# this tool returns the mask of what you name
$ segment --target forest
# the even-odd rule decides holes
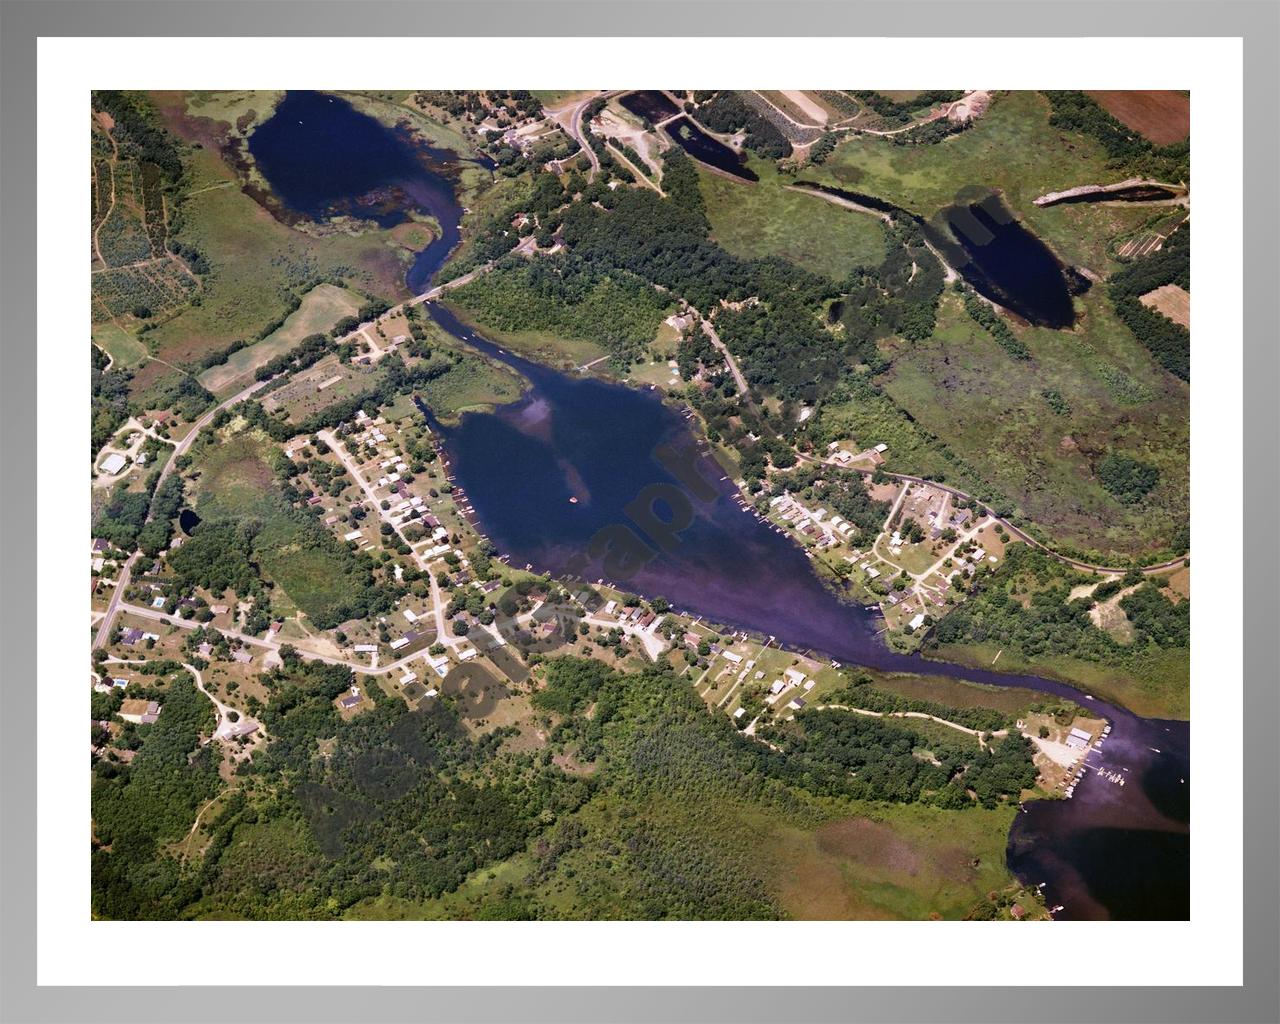
[[[449,297],[485,324],[506,332],[543,331],[599,343],[623,368],[641,357],[673,303],[642,279],[626,271],[608,273],[572,254],[557,254],[529,260],[513,255],[500,260],[493,272],[452,293]]]
[[[791,144],[778,128],[746,102],[739,92],[726,90],[714,93],[711,97],[699,100],[696,109],[696,117],[704,126],[717,133],[731,135],[741,131],[745,134],[743,146],[764,159],[777,160],[791,155]]]
[[[449,897],[480,869],[519,864],[474,913],[511,918],[752,919],[785,916],[774,892],[740,841],[716,822],[740,815],[807,828],[856,812],[858,798],[927,804],[942,815],[1012,799],[1035,778],[1020,736],[984,748],[959,733],[955,744],[915,734],[905,725],[833,711],[805,713],[769,735],[786,753],[740,735],[725,716],[708,715],[693,690],[662,663],[626,673],[587,659],[560,657],[544,661],[535,701],[552,722],[549,746],[526,754],[506,749],[506,727],[475,736],[464,727],[447,695],[414,711],[372,686],[373,708],[344,721],[332,703],[355,681],[347,668],[302,660],[285,646],[281,665],[262,676],[268,699],[248,705],[273,739],[236,770],[234,788],[209,817],[205,854],[185,863],[162,847],[187,831],[198,805],[222,789],[212,768],[218,748],[198,741],[212,713],[180,667],[168,687],[160,720],[144,732],[133,764],[98,761],[94,808],[100,844],[110,835],[112,848],[94,850],[94,906],[102,916],[328,919],[374,899],[423,905]],[[558,749],[595,768],[589,776],[566,771],[551,759]],[[975,726],[991,727],[999,716],[977,709],[968,713]],[[855,679],[861,703],[878,699]],[[673,809],[704,807],[696,816]]]
[[[850,353],[876,373],[887,365],[876,346],[877,341],[898,333],[908,340],[918,341],[930,337],[936,324],[937,305],[944,286],[944,269],[926,245],[921,228],[908,217],[898,216],[893,219],[889,227],[884,261],[876,267],[853,269],[844,289],[840,322],[844,328]]]
[[[92,794],[94,849],[92,856],[93,910],[98,916],[120,919],[173,919],[198,890],[175,859],[161,852],[162,845],[180,838],[190,826],[198,807],[220,790],[215,748],[200,745],[200,734],[212,731],[213,707],[196,688],[190,676],[181,667],[162,694],[162,711],[156,723],[137,727],[140,743],[133,759],[124,764],[111,748],[95,762]]]

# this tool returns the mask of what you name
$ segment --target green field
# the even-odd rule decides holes
[[[1149,558],[1164,552],[1189,513],[1189,448],[1188,387],[1158,368],[1116,317],[1102,289],[1094,289],[1080,300],[1085,315],[1074,331],[1014,328],[1033,356],[1027,361],[1012,360],[966,313],[954,293],[944,294],[934,335],[924,342],[896,345],[883,386],[890,398],[967,463],[978,468],[985,483],[1014,502],[1017,515],[1039,525],[1051,540],[1110,559]],[[1094,470],[1099,460],[1111,450],[1131,455],[1160,469],[1160,484],[1138,504],[1122,504],[1101,486]],[[911,473],[930,469],[932,459],[916,459],[891,444],[890,468]],[[1057,391],[1070,410],[1056,412],[1042,392]]]
[[[1186,649],[1146,650],[1130,666],[1120,667],[1061,656],[1042,655],[1027,659],[1014,649],[967,644],[940,646],[927,652],[928,657],[978,668],[991,668],[995,655],[1000,654],[994,668],[1011,673],[1031,673],[1067,682],[1095,696],[1121,705],[1144,717],[1188,719],[1190,714],[1190,663]]]
[[[94,324],[92,331],[92,341],[106,352],[113,359],[113,368],[122,368],[134,365],[147,359],[147,349],[135,336],[112,322]]]
[[[542,330],[506,331],[476,321],[467,310],[451,302],[445,302],[447,306],[460,320],[500,345],[528,358],[532,358],[550,365],[565,368],[581,365],[605,357],[609,354],[602,346],[590,341],[564,337]]]
[[[199,251],[209,264],[198,305],[191,305],[144,335],[152,354],[174,366],[195,368],[208,353],[224,349],[237,340],[252,341],[260,330],[287,313],[297,291],[320,280],[339,277],[363,293],[393,301],[405,297],[403,272],[414,246],[420,243],[425,224],[406,223],[391,229],[351,234],[339,229],[315,235],[284,225],[235,184],[236,174],[215,152],[205,148],[189,152],[189,190],[182,204],[176,240]],[[144,366],[133,381],[133,392],[139,394],[173,369],[155,361]]]
[[[1048,124],[1049,103],[1036,92],[998,93],[987,113],[968,130],[936,145],[898,146],[867,136],[853,136],[842,142],[823,166],[806,169],[805,178],[878,196],[928,218],[956,200],[962,189],[1000,190],[1008,207],[1065,262],[1086,267],[1104,277],[1116,267],[1110,252],[1110,240],[1133,231],[1160,213],[1152,207],[1091,204],[1065,204],[1044,208],[1033,205],[1033,198],[1080,184],[1117,182],[1127,176],[1124,170],[1111,167],[1101,147],[1089,137],[1061,132]]]
[[[757,183],[742,183],[700,168],[699,186],[705,200],[713,239],[734,255],[744,258],[782,257],[810,271],[838,282],[845,280],[854,266],[879,264],[885,256],[885,234],[879,218],[840,209],[822,199],[784,188],[793,179],[780,176],[770,162],[754,159],[749,163],[760,179]]]
[[[344,317],[354,315],[364,303],[363,297],[353,291],[322,282],[303,296],[301,306],[290,315],[282,326],[262,340],[232,354],[224,364],[212,367],[199,375],[198,379],[202,385],[219,397],[232,393],[251,383],[256,369],[293,348],[304,338],[315,333],[328,333],[336,323]]]
[[[465,356],[443,375],[432,380],[420,388],[424,399],[436,418],[446,423],[455,423],[463,413],[471,411],[491,411],[496,406],[518,399],[526,384],[522,377],[503,366],[474,356]]]
[[[197,507],[203,521],[231,520],[240,523],[254,522],[258,527],[252,545],[262,575],[279,585],[292,605],[314,619],[348,603],[357,587],[358,571],[350,552],[319,523],[288,505],[280,494],[274,464],[282,455],[277,447],[260,435],[247,432],[225,433],[217,442],[205,446],[197,458]]]

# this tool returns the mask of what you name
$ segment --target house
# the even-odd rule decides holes
[[[100,538],[93,539],[92,552],[96,554],[105,552],[109,549],[110,545],[106,539]]]
[[[353,649],[357,653],[376,653],[378,649],[377,644],[356,644]]]
[[[339,703],[342,710],[349,710],[359,705],[362,699],[358,694],[351,694],[341,699]]]
[[[343,539],[348,542],[358,540],[361,536],[361,532],[358,528],[345,534]]]
[[[102,460],[99,467],[102,472],[109,475],[114,475],[119,473],[123,469],[126,464],[127,460],[125,456],[118,453],[111,453]]]
[[[728,661],[735,665],[737,665],[741,663],[743,659],[741,655],[726,651],[723,656]]]
[[[913,617],[910,621],[908,625],[913,630],[919,629],[925,623],[925,615],[921,613]]]
[[[1073,727],[1068,734],[1065,740],[1066,745],[1075,749],[1083,749],[1087,747],[1093,738],[1090,733],[1077,727]]]
[[[873,450],[878,454],[882,454],[887,451],[888,447],[887,443],[880,443],[875,445]]]
[[[804,682],[806,678],[805,673],[799,669],[794,667],[790,667],[783,672],[785,679],[793,684],[798,685]]]
[[[401,649],[407,646],[411,642],[409,638],[404,636],[392,641],[389,645],[392,651]]]
[[[793,710],[800,710],[805,706],[806,702],[801,698],[795,698],[788,702],[787,707]]]
[[[118,714],[123,720],[139,724],[147,724],[154,723],[158,718],[162,707],[157,701],[148,701],[144,699],[127,699],[122,702]]]
[[[875,566],[866,568],[865,572],[868,578],[875,579],[879,577],[882,573]]]
[[[228,613],[228,606],[219,604],[210,605],[210,610],[213,615],[220,615]]]
[[[770,687],[769,692],[775,695],[780,694],[786,687],[786,683],[782,680],[775,680]]]
[[[247,664],[253,661],[253,654],[247,649],[242,647],[234,652],[232,657],[235,662],[242,664]]]
[[[416,623],[418,616],[410,609],[404,609],[403,613],[406,620],[411,624]]]
[[[745,714],[746,710],[745,708],[741,707],[734,712],[734,719],[741,718]]]
[[[143,633],[140,629],[134,628],[129,628],[123,632],[121,639],[122,643],[129,645],[133,645],[143,638]]]

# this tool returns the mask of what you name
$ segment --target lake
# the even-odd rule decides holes
[[[951,264],[977,292],[1033,324],[1059,329],[1071,327],[1076,319],[1072,297],[1073,279],[1050,249],[1015,217],[999,197],[992,195],[978,202],[960,203],[947,207],[932,222],[921,222],[932,242],[940,248]]]
[[[977,292],[1030,323],[1056,328],[1070,328],[1075,318],[1072,295],[1088,287],[1088,280],[1062,264],[1044,243],[1015,217],[999,197],[991,194],[977,202],[952,204],[929,221],[880,197],[808,181],[797,181],[795,186],[844,199],[874,212],[913,219],[956,272]]]
[[[758,182],[758,176],[744,163],[740,154],[705,132],[684,115],[664,125],[662,130],[696,160],[747,182]]]
[[[1027,688],[1071,699],[1112,724],[1112,733],[1089,762],[1125,782],[1124,786],[1090,769],[1070,800],[1034,802],[1016,817],[1007,846],[1009,867],[1029,885],[1044,882],[1048,903],[1066,905],[1059,917],[1185,919],[1189,910],[1188,835],[1189,724],[1143,719],[1054,680],[974,669],[891,652],[878,638],[879,613],[839,599],[814,573],[804,550],[739,505],[733,484],[697,440],[685,411],[665,405],[656,392],[560,372],[513,355],[464,325],[436,302],[426,309],[441,327],[464,343],[519,370],[532,385],[519,401],[487,413],[467,413],[453,428],[432,422],[440,434],[453,478],[469,497],[479,525],[511,563],[595,580],[603,577],[646,597],[666,597],[676,608],[729,627],[775,637],[783,647],[826,654],[846,664]],[[429,209],[455,238],[460,214],[448,175],[430,166],[436,155],[345,104],[313,93],[300,105],[292,92],[267,124],[271,158],[259,165],[279,196],[299,212],[324,219],[360,205],[380,189],[392,188],[415,210]],[[438,240],[416,257],[407,282],[420,293],[450,252]],[[343,135],[349,127],[377,158],[371,168],[330,170],[331,162],[362,161],[362,150]],[[313,134],[333,145],[333,154],[317,141],[290,147],[280,139]],[[374,203],[385,217],[394,212],[378,198]]]
[[[657,90],[643,90],[629,93],[619,98],[619,103],[627,110],[652,124],[656,124],[681,112],[680,108],[662,92]]]
[[[249,152],[274,192],[291,210],[317,221],[327,221],[344,215],[373,221],[385,228],[406,222],[418,214],[436,218],[442,233],[416,256],[406,278],[411,291],[420,292],[458,242],[461,211],[455,199],[454,179],[460,155],[415,141],[407,132],[390,129],[339,97],[317,92],[290,90],[277,107],[273,117],[257,127],[248,139]]]

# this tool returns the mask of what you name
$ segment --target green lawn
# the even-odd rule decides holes
[[[880,264],[885,254],[885,233],[877,217],[838,208],[822,199],[784,188],[794,179],[779,175],[771,162],[752,159],[751,166],[761,179],[756,183],[737,182],[699,167],[700,187],[705,200],[713,238],[732,254],[746,258],[778,256],[835,281],[843,281],[855,266]]]

